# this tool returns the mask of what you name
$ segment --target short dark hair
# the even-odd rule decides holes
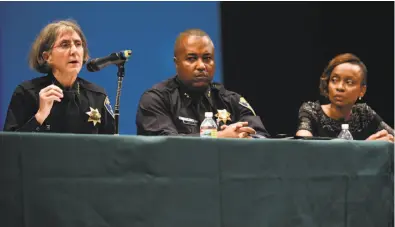
[[[362,85],[367,85],[367,69],[365,65],[358,57],[353,54],[349,53],[343,53],[345,54],[340,54],[333,58],[329,63],[322,74],[320,78],[320,84],[319,86],[321,95],[327,97],[328,93],[328,85],[330,77],[331,74],[334,68],[339,65],[344,63],[348,63],[357,65],[361,68],[362,72],[362,76],[363,78],[361,84]]]
[[[213,43],[209,35],[204,31],[200,29],[189,29],[180,33],[176,39],[174,46],[174,56],[176,56],[176,53],[178,48],[180,44],[182,39],[186,36],[191,36],[204,37],[208,37],[212,43]]]
[[[84,50],[83,63],[84,65],[89,58],[86,38],[77,22],[73,20],[67,19],[69,20],[63,20],[55,21],[45,26],[41,31],[34,42],[33,42],[31,50],[29,56],[29,66],[38,72],[43,73],[50,73],[52,70],[51,66],[49,65],[43,57],[43,52],[51,50],[60,32],[64,29],[69,29],[74,31],[81,37],[82,45]]]

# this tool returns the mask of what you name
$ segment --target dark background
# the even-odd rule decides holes
[[[394,124],[394,2],[251,2],[247,3],[235,2],[221,2],[221,28],[223,59],[223,80],[227,89],[237,92],[243,95],[262,119],[265,126],[272,135],[281,133],[294,134],[297,126],[297,119],[299,107],[304,101],[328,101],[319,94],[319,77],[330,60],[338,54],[348,52],[355,54],[366,64],[368,71],[368,89],[362,102],[367,102],[392,128]]]

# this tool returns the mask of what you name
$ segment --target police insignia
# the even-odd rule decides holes
[[[104,105],[107,111],[110,113],[113,118],[114,118],[114,113],[112,109],[112,107],[109,100],[108,96],[106,96],[104,103]]]
[[[228,120],[231,121],[230,114],[226,109],[222,109],[224,110],[217,110],[218,112],[215,116],[217,117],[218,121],[222,121],[225,125]]]
[[[94,109],[91,107],[90,106],[90,111],[89,111],[85,113],[89,116],[88,121],[89,122],[93,122],[94,127],[97,123],[101,123],[101,115],[96,107],[96,109]]]
[[[255,112],[248,102],[246,101],[244,97],[240,97],[239,104],[249,109],[250,110],[251,110],[254,115],[255,116],[256,116]]]

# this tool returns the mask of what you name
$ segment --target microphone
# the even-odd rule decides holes
[[[125,62],[131,55],[132,51],[130,50],[125,50],[117,53],[113,53],[105,57],[100,58],[96,58],[91,60],[87,63],[86,67],[89,72],[95,72],[99,71],[109,65],[114,64],[119,64]]]

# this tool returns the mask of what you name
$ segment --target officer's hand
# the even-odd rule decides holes
[[[366,139],[367,140],[382,140],[390,142],[392,142],[393,144],[394,140],[394,136],[393,136],[390,134],[384,129],[380,131],[374,134],[373,134]]]
[[[248,124],[248,122],[239,122],[229,125],[225,125],[221,126],[221,131],[218,132],[218,138],[251,138],[250,134],[255,134],[256,132],[255,130],[250,127],[246,127]]]
[[[63,97],[63,91],[57,86],[52,84],[42,89],[39,93],[39,109],[35,116],[37,121],[38,121],[41,125],[50,113],[51,110],[53,106],[54,101],[60,102]]]
[[[249,127],[242,127],[238,129],[238,133],[249,134],[256,134],[256,132],[253,128]]]

